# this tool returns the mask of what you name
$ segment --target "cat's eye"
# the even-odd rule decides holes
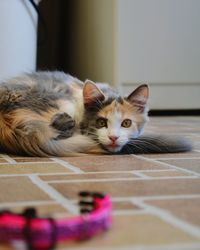
[[[103,118],[98,118],[100,119],[97,119],[96,123],[96,127],[99,128],[107,127],[107,119]]]
[[[121,123],[121,126],[125,128],[129,128],[132,124],[132,121],[130,119],[126,119],[122,121],[124,122]]]

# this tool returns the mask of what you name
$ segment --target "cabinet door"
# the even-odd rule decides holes
[[[200,0],[118,0],[116,9],[117,25],[117,50],[118,63],[116,72],[118,81],[124,92],[129,92],[140,83],[149,83],[151,92],[151,108],[156,109],[193,109],[200,108],[200,13]]]

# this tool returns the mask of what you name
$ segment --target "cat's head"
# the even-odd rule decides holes
[[[149,94],[148,85],[142,85],[135,89],[131,94],[126,97],[121,97],[114,92],[112,92],[110,88],[103,87],[103,88],[99,87],[94,83],[88,80],[84,83],[83,93],[83,97],[85,109],[85,113],[83,122],[82,126],[83,132],[89,135],[96,141],[105,149],[109,151],[114,153],[120,151],[124,145],[128,143],[130,139],[138,137],[141,133],[145,124],[148,119],[147,113],[148,111],[147,103]]]

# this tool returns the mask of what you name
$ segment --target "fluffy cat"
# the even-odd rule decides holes
[[[32,156],[66,156],[72,153],[105,153],[116,154],[139,153],[156,153],[179,152],[191,150],[191,146],[188,142],[181,139],[173,139],[161,136],[141,136],[144,127],[148,119],[148,108],[147,103],[149,95],[149,90],[147,85],[141,85],[128,96],[123,98],[115,91],[105,84],[96,84],[89,80],[84,83],[76,78],[62,72],[54,71],[56,72],[38,72],[27,74],[5,81],[0,84],[0,147],[3,151],[15,154],[24,154]]]

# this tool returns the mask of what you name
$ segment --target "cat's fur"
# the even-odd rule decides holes
[[[120,153],[118,154],[135,153],[178,152],[190,150],[191,146],[188,142],[180,140],[174,140],[159,136],[141,137],[144,126],[148,120],[148,108],[147,103],[149,94],[148,85],[141,85],[127,97],[123,98],[115,91],[105,84],[95,84],[88,80],[84,83],[76,78],[62,72],[36,72],[31,74],[27,74],[5,81],[0,84],[0,148],[5,151],[16,154],[25,154],[35,156],[46,156],[50,155],[63,156],[78,152],[87,153]]]

